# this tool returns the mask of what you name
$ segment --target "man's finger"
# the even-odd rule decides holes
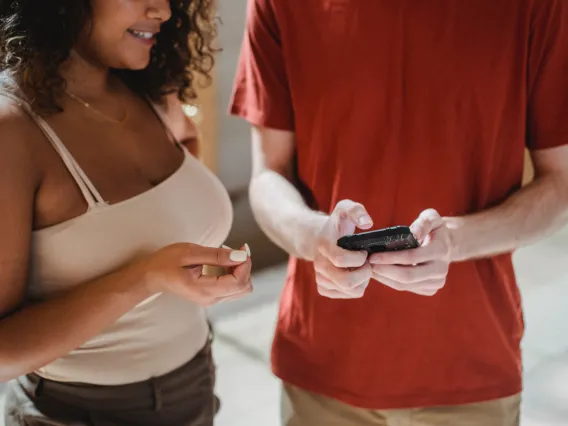
[[[334,299],[354,299],[363,297],[365,291],[367,286],[365,285],[353,290],[349,292],[332,289],[330,289],[323,287],[318,287],[318,293],[323,296]]]
[[[334,283],[327,277],[324,274],[320,273],[316,273],[316,282],[318,286],[319,287],[324,288],[328,290],[338,290]]]
[[[435,279],[443,279],[447,274],[447,269],[442,262],[431,262],[415,266],[378,265],[373,265],[373,273],[404,284],[410,284],[419,283],[426,280]]]
[[[345,293],[335,290],[331,290],[320,287],[318,287],[318,292],[321,296],[326,297],[332,299],[351,299],[354,298]]]
[[[327,242],[320,244],[320,253],[336,267],[339,268],[357,268],[364,265],[368,256],[367,252],[359,251],[351,251],[343,249],[334,242]]]
[[[380,283],[397,291],[407,291],[401,283],[392,280],[386,277],[384,277],[378,274],[374,274],[373,279],[374,279]]]
[[[369,263],[380,265],[416,265],[434,260],[440,257],[439,254],[439,248],[434,245],[426,245],[414,249],[377,253],[369,256]]]
[[[410,285],[406,285],[383,276],[377,274],[373,278],[377,281],[397,291],[403,291],[413,293],[422,296],[433,296],[442,288],[444,284],[443,280],[428,280],[423,282]]]
[[[344,235],[353,233],[356,227],[362,229],[370,229],[373,225],[373,221],[365,208],[362,204],[354,202],[350,200],[341,200],[336,206],[330,218],[329,224],[332,229],[327,231],[332,233],[334,238],[338,238]]]
[[[318,287],[328,290],[340,292],[345,294],[348,296],[357,298],[363,295],[368,285],[370,278],[368,278],[353,286],[348,288],[346,287],[342,287],[325,276],[318,273],[316,276],[316,280]]]
[[[333,283],[339,289],[348,290],[352,289],[369,280],[372,275],[372,270],[369,264],[366,264],[359,268],[348,270],[350,269],[337,268],[329,262],[321,262],[318,266],[317,271],[323,276],[324,276]]]
[[[410,227],[412,233],[419,242],[423,242],[426,237],[429,234],[434,230],[438,228],[443,225],[443,220],[437,211],[433,209],[428,209],[423,211]]]

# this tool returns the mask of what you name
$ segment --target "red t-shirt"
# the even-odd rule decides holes
[[[246,31],[230,111],[256,125],[296,132],[299,177],[313,193],[316,209],[330,213],[338,201],[348,198],[365,204],[377,227],[410,224],[423,209],[435,208],[444,216],[464,215],[498,204],[521,187],[525,146],[536,150],[568,143],[568,0],[438,0],[359,1],[355,0],[249,0]],[[361,300],[331,300],[317,294],[312,263],[291,258],[272,353],[273,372],[287,383],[361,407],[377,409],[460,404],[503,397],[522,391],[520,342],[523,332],[521,301],[509,254],[487,259],[451,264],[446,285],[434,298],[396,291],[373,281]]]

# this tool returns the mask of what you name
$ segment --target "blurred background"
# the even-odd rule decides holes
[[[269,368],[269,351],[277,312],[278,300],[286,272],[286,255],[269,241],[256,226],[248,203],[247,188],[250,175],[250,154],[249,127],[245,122],[228,116],[227,110],[244,27],[246,0],[218,0],[218,12],[222,21],[219,30],[219,44],[223,50],[217,58],[214,84],[202,90],[198,104],[187,107],[186,112],[194,118],[201,132],[203,161],[219,176],[230,192],[235,210],[234,226],[227,245],[238,247],[246,242],[250,245],[255,269],[253,295],[243,300],[219,305],[209,310],[216,332],[214,348],[218,371],[218,393],[223,403],[216,424],[220,426],[279,426],[279,383],[272,375]],[[525,389],[522,426],[551,426],[568,425],[568,229],[557,235],[536,245],[519,251],[515,256],[515,264],[524,301],[527,330],[524,341],[525,371]],[[531,167],[527,160],[526,180],[531,178]]]

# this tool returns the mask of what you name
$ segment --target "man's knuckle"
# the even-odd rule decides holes
[[[318,253],[322,253],[325,248],[327,247],[328,243],[328,239],[322,236],[321,236],[317,238],[316,243],[317,251]]]
[[[443,262],[438,262],[435,266],[435,275],[437,278],[441,278],[446,276],[449,270],[449,267]]]
[[[432,208],[427,208],[424,213],[430,218],[435,218],[440,216],[438,211],[436,209]]]
[[[361,284],[354,289],[354,294],[358,296],[359,297],[363,297],[363,296],[365,293],[369,283],[368,281]]]
[[[400,253],[400,263],[411,264],[411,265],[419,263],[419,253],[416,251],[409,250],[408,252],[404,253]]]
[[[358,203],[356,203],[352,201],[349,206],[347,214],[354,215],[360,213],[364,208],[362,204]]]
[[[337,210],[344,211],[347,209],[348,209],[354,204],[352,200],[348,199],[343,199],[337,203],[336,208]]]
[[[357,289],[354,293],[355,298],[360,298],[364,297],[365,291],[365,289]]]
[[[343,266],[345,263],[345,257],[344,255],[340,255],[336,254],[329,257],[331,258],[329,259],[332,264],[337,267],[343,267]]]
[[[370,269],[370,264],[367,263],[367,256],[363,253],[359,253],[354,259],[354,266],[357,267],[362,267],[369,266]]]
[[[338,280],[342,283],[344,287],[351,287],[356,284],[357,280],[357,272],[355,271],[350,271],[346,269],[341,269],[338,273]]]
[[[359,275],[355,274],[350,274],[347,279],[346,282],[346,286],[351,289],[356,287],[361,283],[361,279]]]
[[[402,282],[403,283],[410,283],[414,281],[416,274],[416,273],[413,268],[409,268],[405,269],[400,269],[397,275],[398,275],[398,280]]]
[[[401,283],[394,281],[390,282],[389,282],[388,286],[398,291],[407,291],[407,288]]]
[[[317,273],[321,273],[324,269],[324,263],[322,258],[320,257],[319,257],[315,259],[314,264],[314,269],[316,272]]]

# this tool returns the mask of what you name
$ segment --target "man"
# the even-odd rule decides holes
[[[353,0],[249,0],[246,32],[230,111],[253,124],[253,175],[249,191],[254,214],[268,236],[292,255],[272,351],[273,372],[282,379],[291,410],[284,419],[288,426],[370,425],[518,426],[522,371],[520,345],[523,329],[521,302],[511,260],[512,251],[558,230],[568,219],[568,0],[438,0],[357,1]],[[423,246],[418,249],[369,256],[337,248],[336,239],[359,228],[364,230],[408,224]],[[521,188],[525,146],[531,151],[536,173],[533,183]]]

